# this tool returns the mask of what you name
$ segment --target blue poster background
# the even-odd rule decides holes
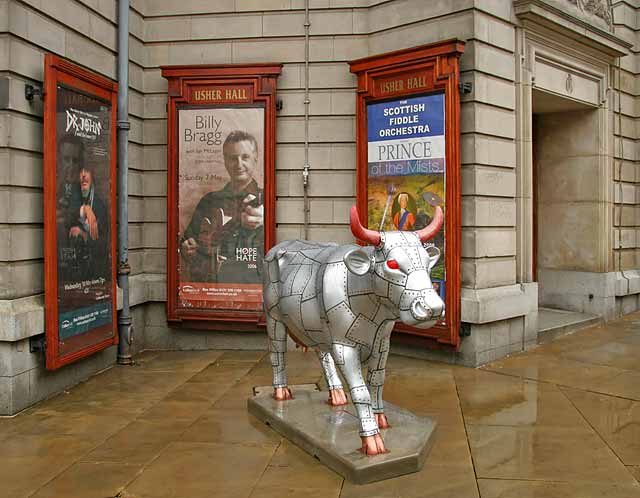
[[[435,94],[404,99],[370,104],[367,106],[368,142],[388,140],[395,138],[416,138],[420,137],[444,135],[444,93]],[[419,133],[417,131],[392,137],[380,136],[381,130],[414,127],[418,125],[428,125],[431,131]],[[417,115],[417,122],[390,124],[390,118],[398,118]],[[424,111],[411,112],[411,109],[415,109],[424,106]]]

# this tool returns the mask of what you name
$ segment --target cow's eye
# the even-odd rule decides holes
[[[388,260],[387,259],[386,265],[391,269],[399,269],[399,266],[396,260],[392,259]]]

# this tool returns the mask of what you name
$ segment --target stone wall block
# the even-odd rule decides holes
[[[313,223],[324,224],[322,223],[328,224],[333,223],[333,201],[329,199],[312,199],[309,201],[310,207],[310,222]]]
[[[191,17],[184,17],[161,18],[149,18],[144,22],[145,34],[145,42],[178,41],[187,40],[192,37],[192,28],[193,20]],[[208,18],[200,19],[200,26],[205,25]],[[216,32],[211,30],[209,38],[212,38],[211,34]],[[195,39],[202,36],[194,36]]]
[[[303,202],[302,199],[284,198],[279,198],[276,203],[276,223],[291,223],[300,224],[304,222]]]
[[[366,57],[370,54],[369,47],[369,36],[360,35],[362,36],[355,35],[351,36],[339,36],[333,38],[333,55],[332,59],[338,61],[348,61],[361,58]]]
[[[143,181],[146,181],[146,179],[142,172],[131,169],[129,169],[128,174],[128,191],[129,195],[136,196],[143,196]]]
[[[515,30],[512,23],[497,19],[495,17],[487,15],[480,11],[475,11],[474,20],[474,37],[490,45],[496,46],[511,52],[515,51]]]
[[[262,17],[261,22],[261,34],[266,37],[283,36],[295,37],[296,36],[304,36],[304,12],[265,12]],[[310,26],[314,25],[313,19]],[[324,33],[313,33],[316,34],[326,34]]]
[[[143,145],[144,141],[144,127],[145,121],[133,116],[129,116],[130,128],[128,136],[130,143],[135,143]]]
[[[9,7],[10,25],[10,31],[47,51],[59,54],[64,54],[65,50],[65,30],[58,25],[48,20],[44,17],[34,12],[23,7],[22,5],[12,2]]]
[[[5,185],[11,185],[17,187],[30,187],[41,188],[43,183],[42,166],[42,158],[41,154],[17,149],[6,149],[0,149],[0,162],[3,166],[0,170],[0,184]],[[3,121],[0,117],[0,137],[3,132]]]
[[[144,40],[145,36],[144,29],[144,20],[141,14],[134,9],[135,8],[130,8],[129,15],[129,29],[131,34],[140,40]],[[115,21],[117,15],[115,11],[116,7],[115,2],[107,0],[106,5],[111,5],[111,10],[113,10],[113,16],[107,16]]]
[[[324,10],[322,11],[314,11],[310,13],[310,23],[311,21],[310,32],[311,35],[344,35],[354,33],[353,10]]]
[[[116,57],[115,53],[94,42],[87,39],[71,31],[67,31],[65,42],[65,56],[77,63],[85,66],[113,80],[117,80],[116,65]]]
[[[494,349],[500,347],[506,346],[510,344],[510,320],[505,320],[490,325],[491,335],[490,349]]]
[[[260,40],[237,40],[232,42],[232,53],[231,62],[238,63],[263,62],[279,61],[284,62],[299,62],[304,61],[304,40],[300,39],[262,39]],[[319,44],[316,39],[314,43]]]
[[[42,358],[38,354],[30,352],[29,338],[13,342],[0,342],[0,377],[13,377],[28,371],[39,366],[39,362]]]
[[[269,36],[263,33],[263,24],[266,20],[267,15],[263,16],[259,14],[234,14],[211,17],[212,16],[200,16],[192,18],[191,23],[191,39],[220,39],[243,38],[250,38],[264,36]],[[181,37],[184,39],[190,37]]]
[[[150,119],[153,118],[167,118],[167,98],[166,94],[144,94],[144,118]]]
[[[176,4],[175,0],[154,0],[145,2],[144,12],[145,16],[191,15],[196,14],[229,13],[235,11],[235,0],[216,0],[214,3],[209,0],[182,0]]]
[[[461,171],[462,195],[500,196],[503,197],[515,197],[516,193],[516,175],[514,170],[508,169],[489,168],[482,166],[473,166],[469,167],[463,167]]]
[[[506,256],[515,256],[516,252],[516,233],[514,229],[462,229],[462,236],[461,254],[463,258],[493,257]]]
[[[461,102],[468,102],[472,101],[484,104],[515,110],[516,90],[514,83],[482,73],[476,71],[469,73],[464,73],[460,76],[462,81],[472,83],[472,93],[461,95]]]
[[[0,242],[0,261],[6,262],[33,259],[38,259],[43,257],[43,228],[31,225],[6,225],[0,228],[0,236],[2,239]]]
[[[461,133],[479,132],[487,135],[515,139],[515,113],[511,111],[478,103],[463,103],[461,106]]]
[[[456,0],[452,1],[440,0],[432,0],[428,2],[383,2],[378,5],[371,6],[369,10],[369,25],[372,32],[384,30],[427,19],[440,17],[455,13],[459,16],[464,15],[458,11],[469,9],[473,7],[473,2],[470,0]]]
[[[516,145],[515,141],[496,137],[492,137],[470,133],[461,135],[461,160],[462,164],[479,164],[515,168],[516,162]]]
[[[636,186],[634,185],[622,183],[615,183],[614,186],[614,199],[615,203],[620,204],[629,204],[633,205],[636,204]]]
[[[145,46],[146,50],[145,65],[146,68],[155,68],[161,66],[170,64],[170,48],[175,44],[168,42],[166,43],[147,45]],[[195,54],[190,54],[190,57],[194,57]],[[175,54],[175,49],[171,51],[171,52]]]
[[[329,225],[327,226],[311,226],[309,232],[309,240],[323,242],[331,241],[340,244],[350,244],[355,242],[352,234],[351,234],[349,226],[343,226]]]
[[[166,199],[162,198],[156,198],[148,197],[144,199],[144,221],[157,222],[166,222]]]
[[[355,144],[311,144],[309,151],[309,163],[313,169],[327,170],[328,169],[355,170]],[[304,151],[303,144],[290,143],[286,144],[278,144],[276,154],[277,170],[301,170],[304,164]]]
[[[303,116],[305,112],[304,99],[304,91],[299,90],[293,91],[283,91],[278,94],[282,99],[283,103],[283,109],[278,114],[278,119],[282,116]],[[332,114],[331,109],[331,105],[332,95],[330,91],[326,90],[310,92],[309,98],[310,102],[309,111],[311,116],[320,115],[328,115]]]
[[[8,264],[0,264],[0,299],[5,299],[10,300],[27,296],[31,296],[43,292],[43,266],[42,262],[36,261],[21,261]]]
[[[351,74],[347,65],[343,63],[316,63],[309,66],[309,78],[311,88],[356,88],[356,79],[355,75]]]
[[[402,49],[450,38],[455,38],[466,40],[473,38],[473,16],[470,10],[463,13],[458,13],[454,15],[421,21],[406,25],[412,15],[406,16],[404,21],[398,25],[379,32],[372,27],[374,31],[369,37],[369,51],[373,54]],[[430,7],[433,2],[421,2],[420,6]],[[389,3],[397,8],[399,4]]]
[[[460,60],[461,71],[477,70],[489,74],[511,81],[515,81],[515,60],[513,54],[509,52],[483,43],[478,41],[469,41],[465,48],[465,52]]]
[[[166,248],[167,244],[166,235],[166,223],[145,223],[142,228],[142,241],[144,246],[150,248]]]
[[[600,158],[596,156],[589,156],[573,157],[559,157],[538,161],[538,181],[540,192],[540,202],[545,203],[582,202],[586,201],[597,202],[599,198],[599,180]]]
[[[142,234],[144,225],[139,223],[128,223],[128,245],[129,249],[137,249],[143,247],[143,236]]]
[[[43,57],[44,53],[33,45],[11,36],[4,39],[6,44],[4,48],[6,52],[4,56],[0,55],[0,70],[10,71],[19,75],[39,81],[43,81],[44,73]],[[67,55],[63,52],[61,55]]]
[[[41,191],[33,189],[26,189],[18,187],[0,187],[0,223],[43,223],[43,195]]]
[[[169,47],[169,64],[227,64],[234,62],[233,55],[234,47],[232,42],[224,41],[211,42],[213,41],[199,42],[194,41],[192,42],[170,43]],[[247,62],[258,62],[256,61],[244,61]],[[165,82],[165,86],[167,81],[162,78]],[[255,42],[246,42],[250,44]]]
[[[461,265],[462,285],[466,287],[477,288],[485,288],[503,286],[514,284],[516,280],[515,269],[515,258],[486,258],[484,259],[463,259]]]
[[[145,66],[147,62],[146,49],[145,45],[139,40],[130,36],[129,41],[129,61],[134,63],[140,66]]]
[[[463,196],[462,203],[462,226],[484,226],[488,227],[495,226],[515,226],[516,205],[514,199],[483,197],[473,197]]]
[[[292,240],[305,238],[304,237],[301,225],[283,225],[281,224],[276,226],[276,243],[278,243],[287,240]]]
[[[166,249],[150,248],[144,249],[143,264],[143,271],[146,273],[162,273],[166,271],[166,266],[167,260]]]
[[[259,11],[282,10],[287,10],[292,8],[291,4],[291,0],[236,0],[235,5],[235,10],[239,12],[246,11]]]
[[[143,93],[144,87],[144,72],[143,68],[130,62],[129,67],[129,76],[130,88]]]
[[[7,32],[9,31],[9,0],[0,0],[0,33]]]
[[[309,140],[312,142],[338,142],[345,141],[347,142],[355,140],[355,117],[315,117],[309,121]],[[277,121],[277,129],[278,139],[283,142],[304,142],[304,119],[295,117],[293,118],[282,118]]]
[[[144,120],[143,129],[143,142],[146,144],[167,144],[167,124],[166,119],[158,119],[150,120]]]
[[[143,194],[144,196],[153,197],[165,197],[167,194],[167,174],[163,171],[148,171],[144,173]]]
[[[146,145],[144,148],[144,160],[142,164],[145,171],[149,171],[158,170],[166,172],[167,166],[167,147],[164,145],[156,145],[152,146]]]
[[[141,119],[145,118],[144,113],[144,94],[141,93],[130,87],[129,92],[129,101],[128,103],[130,116],[134,116]]]

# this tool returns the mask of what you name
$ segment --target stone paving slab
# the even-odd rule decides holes
[[[272,388],[253,388],[256,395],[248,399],[247,403],[249,412],[332,469],[354,483],[363,484],[387,479],[421,470],[433,443],[436,424],[432,419],[418,416],[385,402],[385,413],[392,427],[382,432],[388,454],[368,457],[359,452],[360,438],[358,434],[358,421],[352,404],[345,407],[332,407],[327,404],[327,393],[315,391],[307,386],[290,386],[295,399],[287,401],[277,401],[271,396]]]

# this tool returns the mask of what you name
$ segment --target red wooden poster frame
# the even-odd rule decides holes
[[[117,324],[116,259],[116,141],[117,83],[80,67],[60,57],[50,54],[45,54],[44,89],[44,243],[46,362],[46,369],[54,370],[118,343]],[[59,83],[77,92],[109,102],[111,106],[111,138],[110,185],[111,273],[112,319],[111,324],[96,328],[79,336],[85,340],[95,334],[105,331],[107,327],[112,327],[112,337],[68,354],[61,352],[59,341],[58,312],[58,249],[56,216],[57,206],[56,192],[57,164],[57,88]]]
[[[170,325],[213,330],[255,330],[264,323],[263,311],[249,311],[214,309],[191,309],[179,305],[178,293],[180,256],[179,251],[178,175],[179,171],[178,111],[180,107],[189,106],[208,108],[217,106],[250,105],[264,105],[264,248],[265,252],[275,243],[275,163],[276,149],[275,145],[276,129],[276,80],[282,70],[282,65],[274,63],[244,65],[210,65],[162,66],[162,76],[168,80],[168,91],[167,180],[168,184],[167,199],[167,320]]]
[[[368,137],[367,104],[405,97],[413,97],[438,92],[444,92],[445,110],[446,186],[445,212],[446,276],[446,293],[445,297],[446,321],[426,330],[419,329],[398,324],[395,329],[410,335],[405,337],[411,342],[421,338],[436,340],[438,344],[459,347],[460,307],[460,242],[461,238],[460,155],[460,132],[459,59],[464,51],[464,42],[459,40],[448,40],[435,43],[364,58],[350,62],[351,72],[357,74],[356,119],[357,173],[357,205],[360,217],[366,224],[368,216]]]

